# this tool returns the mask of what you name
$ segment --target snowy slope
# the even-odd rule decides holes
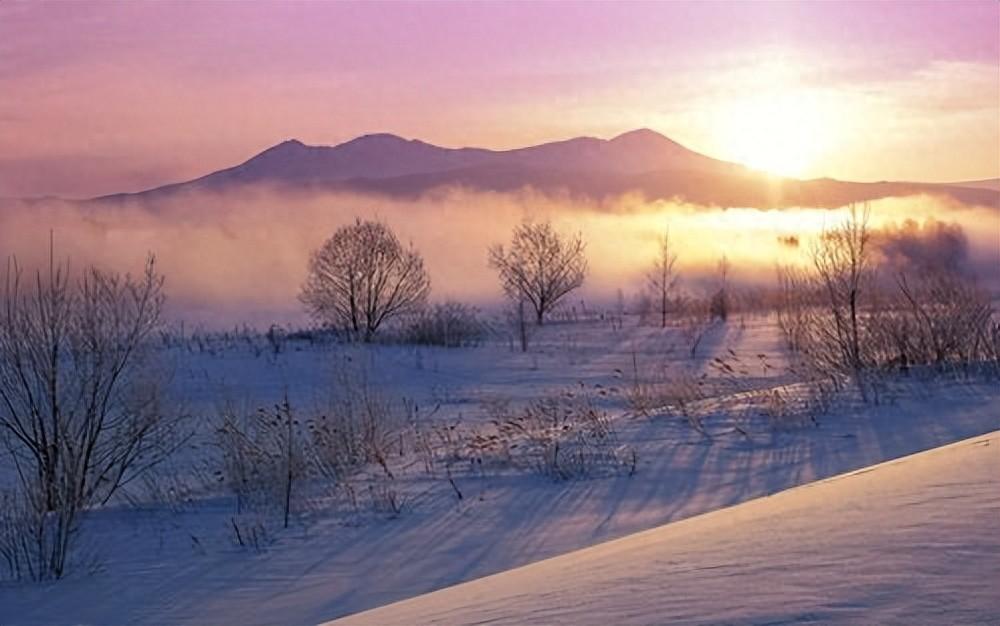
[[[265,552],[257,554],[232,547],[229,523],[231,504],[214,500],[173,511],[160,508],[99,510],[90,519],[85,542],[100,558],[98,570],[49,585],[19,584],[0,585],[0,625],[115,624],[315,624],[511,569],[856,469],[997,429],[1000,398],[994,390],[942,388],[929,397],[824,418],[820,427],[756,435],[751,443],[731,435],[706,444],[680,422],[639,419],[621,423],[620,438],[637,446],[640,466],[636,475],[560,483],[530,475],[458,478],[466,499],[457,503],[445,480],[429,482],[417,476],[398,479],[412,506],[398,519],[341,520],[324,516],[280,534]],[[965,531],[959,527],[939,536],[939,541],[959,541]],[[802,552],[826,550],[820,544],[802,546]]]
[[[1000,620],[1000,434],[996,432],[728,508],[346,618],[333,624],[375,625],[452,624],[701,624],[874,623],[883,624],[996,624]]]

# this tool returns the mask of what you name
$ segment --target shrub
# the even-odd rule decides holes
[[[20,570],[37,579],[61,578],[66,572],[68,556],[77,537],[80,518],[89,507],[108,502],[120,488],[166,457],[180,444],[176,417],[164,408],[165,380],[149,349],[159,330],[163,303],[162,280],[150,256],[141,277],[115,275],[90,267],[79,281],[71,282],[67,266],[51,265],[46,277],[40,272],[26,285],[16,261],[9,265],[0,311],[0,442],[6,446],[18,480],[17,506],[26,507],[36,526],[32,529],[30,563],[21,563]]]
[[[478,311],[473,307],[453,301],[437,304],[415,315],[404,328],[403,337],[407,343],[447,347],[451,348],[479,345],[487,334],[487,326],[479,317]]]
[[[44,577],[44,536],[37,535],[44,527],[44,521],[38,517],[38,508],[31,505],[24,494],[14,489],[0,490],[0,553],[9,578],[15,580],[37,580]]]
[[[541,474],[559,480],[564,480],[617,473],[623,470],[634,473],[637,459],[633,449],[619,444],[613,422],[606,412],[597,408],[582,387],[580,393],[569,392],[540,398],[517,410],[512,410],[508,403],[494,403],[491,408],[491,420],[497,431],[496,435],[488,436],[478,435],[477,447],[501,454],[516,465],[529,467]]]
[[[222,454],[223,467],[219,476],[236,497],[237,516],[247,510],[252,511],[281,509],[285,528],[289,525],[295,486],[305,476],[305,464],[298,424],[287,399],[270,409],[261,409],[248,415],[243,415],[229,407],[224,412],[222,422],[216,432],[216,443]]]
[[[394,477],[389,462],[393,445],[398,444],[405,424],[401,415],[383,395],[372,385],[368,369],[347,357],[336,370],[334,377],[334,391],[325,410],[308,422],[310,445],[310,462],[319,475],[338,481],[346,480],[352,473],[369,464],[377,464],[388,478]]]

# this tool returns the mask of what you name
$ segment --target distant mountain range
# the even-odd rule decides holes
[[[281,188],[351,191],[413,198],[436,188],[453,187],[502,192],[526,188],[598,200],[630,192],[641,193],[648,199],[677,199],[697,204],[730,207],[780,208],[796,206],[837,207],[852,202],[923,193],[944,195],[962,203],[1000,207],[1000,187],[993,181],[946,184],[899,182],[857,183],[826,178],[807,180],[778,177],[699,154],[654,131],[644,129],[628,132],[609,140],[586,137],[509,150],[491,150],[479,148],[446,148],[389,134],[368,134],[335,146],[309,146],[297,140],[284,141],[235,166],[189,181],[172,184],[136,193],[115,194],[92,199],[99,202],[154,201],[193,191],[230,191],[249,185],[266,184]]]
[[[973,181],[967,181],[947,183],[952,186],[971,188],[984,189],[1000,192],[1000,178],[996,178],[994,179],[988,179]]]

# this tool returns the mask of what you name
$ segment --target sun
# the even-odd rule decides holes
[[[819,92],[797,87],[770,89],[737,97],[722,106],[716,118],[717,141],[727,157],[755,169],[783,176],[801,177],[808,173],[820,157],[831,151],[839,125],[836,107]]]

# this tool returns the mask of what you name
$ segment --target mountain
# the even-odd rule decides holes
[[[948,186],[957,187],[981,189],[985,189],[1000,192],[1000,178],[994,178],[992,179],[988,179],[972,181],[966,181],[947,183]]]
[[[896,182],[858,183],[824,179],[805,180],[777,177],[697,153],[652,130],[640,129],[609,139],[581,137],[517,149],[447,148],[390,134],[368,134],[335,146],[309,146],[293,138],[267,149],[243,163],[191,180],[136,193],[102,196],[94,201],[155,200],[190,191],[226,191],[256,184],[293,188],[353,191],[394,196],[418,196],[432,189],[457,186],[482,191],[510,191],[527,188],[598,200],[630,192],[642,193],[648,199],[678,199],[703,205],[775,208],[794,206],[836,207],[851,202],[919,193],[943,194],[963,203],[999,206],[1000,196],[994,189],[972,186]]]

